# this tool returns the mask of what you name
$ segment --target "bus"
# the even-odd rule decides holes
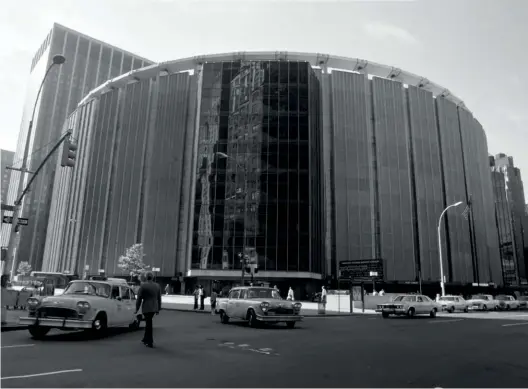
[[[42,279],[51,280],[54,288],[54,294],[58,295],[63,293],[66,286],[70,281],[78,279],[80,277],[66,273],[54,272],[32,271],[30,275],[33,278],[38,279]]]

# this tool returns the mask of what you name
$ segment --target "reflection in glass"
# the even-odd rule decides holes
[[[316,214],[321,212],[319,193],[319,126],[318,121],[319,89],[318,80],[309,64],[304,62],[268,61],[255,62],[236,62],[210,63],[204,64],[203,75],[195,201],[192,268],[224,270],[241,268],[240,259],[246,257],[258,262],[260,270],[307,271],[322,272],[321,228],[316,226],[320,219]]]

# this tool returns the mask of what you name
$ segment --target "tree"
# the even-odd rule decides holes
[[[31,265],[26,261],[21,261],[18,266],[17,273],[21,275],[26,275],[30,273],[32,269]]]
[[[140,275],[143,271],[149,270],[149,266],[144,263],[143,259],[145,255],[143,251],[143,245],[140,243],[131,246],[130,248],[126,249],[125,254],[119,257],[118,262],[118,267],[126,273],[130,275],[131,279]]]

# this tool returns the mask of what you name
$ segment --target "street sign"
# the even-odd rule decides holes
[[[155,272],[159,272],[160,270],[160,268],[152,268],[152,271]]]
[[[383,259],[365,259],[367,260],[345,261],[341,261],[339,265],[340,280],[348,280],[360,282],[364,281],[383,280],[384,276],[383,267]]]
[[[10,211],[14,211],[14,206],[10,205],[9,205],[2,203],[1,206],[1,210]]]
[[[12,216],[3,216],[2,223],[12,224],[13,218]],[[22,225],[27,226],[28,224],[28,219],[26,218],[19,218],[18,221],[18,225]]]

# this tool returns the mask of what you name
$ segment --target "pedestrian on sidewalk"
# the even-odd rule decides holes
[[[170,286],[168,283],[165,287],[165,295],[168,295],[170,291]]]
[[[290,285],[288,292],[287,299],[289,301],[294,301],[294,294],[293,290]]]
[[[146,323],[144,335],[142,343],[149,348],[153,348],[153,316],[158,315],[161,308],[161,287],[156,283],[154,283],[154,274],[150,271],[145,274],[146,281],[141,285],[138,292],[138,296],[136,302],[136,310],[135,314],[139,313],[140,307]]]
[[[193,291],[194,299],[194,310],[196,310],[198,309],[198,305],[199,291],[198,286],[195,286],[194,293]]]
[[[211,295],[211,300],[210,298],[211,304],[211,315],[215,315],[216,311],[215,312],[216,307],[217,293],[215,289],[213,289]]]
[[[205,292],[203,286],[201,285],[200,284],[198,293],[199,291],[200,306],[200,310],[202,310],[203,312],[204,308]]]

